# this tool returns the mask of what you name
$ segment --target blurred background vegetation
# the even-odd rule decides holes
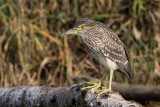
[[[116,72],[114,76],[114,81],[135,84],[141,84],[151,86],[156,86],[160,84],[160,0],[96,0],[98,1],[90,0],[0,0],[0,87],[18,86],[25,85],[36,85],[59,86],[65,86],[75,83],[74,78],[85,76],[88,78],[93,77],[100,79],[104,72],[104,68],[88,53],[78,36],[66,36],[62,37],[62,33],[68,29],[74,26],[75,23],[82,18],[87,17],[104,23],[112,29],[121,39],[123,41],[129,52],[133,71],[133,78],[128,80],[128,78]]]

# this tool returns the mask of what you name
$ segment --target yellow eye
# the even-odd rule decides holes
[[[81,25],[81,29],[84,29],[86,27],[83,25]]]

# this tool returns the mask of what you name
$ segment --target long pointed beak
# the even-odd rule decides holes
[[[80,29],[78,29],[74,27],[74,28],[68,30],[61,35],[65,36],[63,35],[73,34],[77,34],[77,31]]]

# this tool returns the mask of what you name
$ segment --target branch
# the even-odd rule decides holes
[[[136,85],[132,85],[128,84],[120,83],[113,82],[112,86],[113,88],[114,89],[118,91],[125,99],[140,101],[160,101],[160,87],[158,86],[154,87],[156,86],[152,86]]]
[[[44,107],[59,106],[57,107],[76,106],[94,106],[98,107],[103,106],[112,106],[116,107],[123,106],[131,106],[131,104],[134,107],[140,106],[138,104],[124,100],[120,95],[116,93],[112,93],[111,95],[106,95],[102,97],[101,97],[99,101],[98,102],[96,98],[97,94],[95,93],[93,93],[93,94],[89,92],[87,95],[85,91],[83,91],[82,93],[81,88],[86,86],[83,84],[81,85],[75,85],[64,87],[57,88],[42,86],[24,86],[18,87],[4,88],[0,88],[0,107],[12,106],[13,107],[21,106],[28,107],[39,106]]]

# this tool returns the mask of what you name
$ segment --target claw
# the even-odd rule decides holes
[[[104,89],[104,90],[100,90],[96,92],[99,93],[97,97],[97,100],[99,100],[100,97],[103,94],[109,93],[109,94],[112,93],[112,90],[111,89]],[[100,93],[99,93],[100,92]]]
[[[99,88],[106,89],[106,87],[101,86],[101,82],[100,81],[97,85],[97,83],[85,82],[85,84],[93,85],[91,86],[85,87],[80,90],[83,91],[86,89],[93,88],[91,91],[91,93],[94,93],[96,90],[97,89]]]
[[[94,85],[92,86],[90,86],[82,88],[81,91],[84,91],[85,89],[94,88],[96,86]]]

